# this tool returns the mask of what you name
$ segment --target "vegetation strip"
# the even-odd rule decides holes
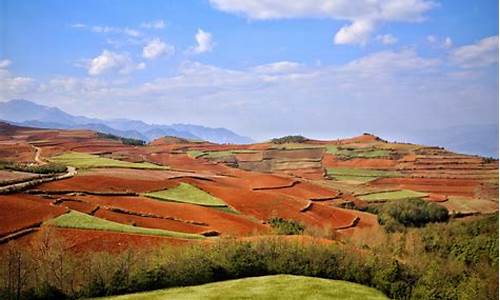
[[[62,164],[67,165],[73,166],[80,169],[99,168],[123,168],[140,169],[163,170],[168,170],[169,168],[165,166],[161,166],[153,164],[148,162],[136,163],[107,158],[96,155],[86,153],[72,152],[67,152],[60,155],[50,158],[49,161]]]
[[[204,206],[208,206],[221,207],[227,206],[227,204],[221,200],[194,186],[186,183],[181,183],[177,186],[166,190],[154,192],[144,193],[145,196],[160,200],[177,202],[193,204]]]
[[[75,211],[70,212],[60,216],[48,222],[48,223],[59,227],[80,229],[84,229],[108,231],[137,234],[153,235],[177,238],[186,239],[200,239],[204,237],[197,234],[184,233],[164,230],[132,226],[106,220]]]
[[[359,196],[357,197],[362,200],[371,202],[376,201],[387,201],[404,199],[421,198],[428,196],[427,193],[418,192],[410,190],[399,190],[397,191],[388,191],[372,193]]]

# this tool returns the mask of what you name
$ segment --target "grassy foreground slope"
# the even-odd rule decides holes
[[[69,165],[80,169],[97,168],[121,168],[144,169],[157,169],[162,170],[169,169],[168,167],[156,165],[148,162],[136,163],[124,161],[102,157],[86,153],[69,152],[50,158],[50,161],[56,163],[64,165]]]
[[[155,235],[177,238],[192,239],[200,239],[204,237],[200,235],[156,229],[132,226],[106,220],[99,218],[75,211],[70,212],[60,216],[50,221],[50,223],[59,227],[70,228],[110,231],[136,234]]]
[[[312,299],[317,299],[346,300],[351,299],[380,300],[388,298],[375,289],[349,282],[343,281],[301,276],[283,275],[274,275],[272,276],[267,276],[239,279],[207,284],[197,286],[167,289],[150,292],[125,295],[105,298],[114,300],[171,299],[181,300],[186,299],[280,299],[295,299],[299,300]]]

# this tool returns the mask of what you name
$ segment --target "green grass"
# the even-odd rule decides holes
[[[149,292],[132,294],[106,298],[104,299],[124,300],[128,299],[132,300],[153,299],[151,300],[168,299],[174,299],[178,300],[189,299],[253,299],[272,300],[276,299],[305,300],[312,299],[319,300],[323,299],[338,300],[362,299],[369,300],[389,299],[379,291],[375,289],[358,284],[344,281],[324,279],[311,277],[286,275],[274,275],[268,276],[248,278],[218,282],[195,286],[178,288],[173,288]]]
[[[59,227],[70,228],[95,230],[119,232],[135,234],[152,235],[169,237],[187,239],[202,239],[203,236],[196,234],[185,233],[165,230],[132,226],[110,221],[75,211],[70,212],[60,216],[50,221],[49,224],[53,224]]]
[[[350,148],[348,146],[328,145],[326,147],[328,153],[330,153],[340,158],[348,159],[357,158],[377,158],[390,157],[391,151],[384,149],[380,149],[372,147],[368,147]]]
[[[170,168],[165,166],[161,166],[146,162],[140,163],[136,163],[101,157],[100,156],[86,153],[71,152],[67,152],[57,156],[50,158],[51,163],[52,162],[75,167],[79,169],[100,168],[120,168],[143,169],[152,169],[165,170]]]
[[[156,192],[144,193],[145,196],[161,200],[172,201],[200,205],[204,206],[223,207],[228,206],[223,201],[219,199],[192,185],[185,183],[181,183],[177,186],[166,190]]]
[[[375,193],[364,195],[359,196],[359,198],[365,201],[388,201],[406,199],[417,198],[421,198],[427,196],[427,194],[425,193],[409,190],[400,190],[398,191],[391,191]]]
[[[337,180],[350,181],[368,182],[376,179],[382,177],[396,177],[401,175],[398,171],[389,171],[369,169],[347,168],[327,168],[327,174],[328,176]]]

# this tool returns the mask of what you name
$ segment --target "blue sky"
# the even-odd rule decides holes
[[[0,101],[23,97],[45,105],[57,106],[70,113],[94,117],[139,119],[152,123],[189,123],[228,128],[258,140],[284,134],[300,134],[320,138],[331,138],[371,131],[386,136],[399,136],[414,130],[498,123],[498,1],[353,0],[267,1],[262,0],[158,1],[48,1],[1,0],[0,5]]]

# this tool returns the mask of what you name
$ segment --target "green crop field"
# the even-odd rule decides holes
[[[363,158],[377,158],[390,157],[391,151],[384,149],[379,149],[371,147],[350,148],[346,146],[328,145],[326,147],[328,153],[330,153],[342,159]]]
[[[347,168],[327,168],[327,174],[328,176],[337,180],[346,180],[353,181],[366,182],[382,177],[396,177],[402,175],[396,171],[389,171],[369,169]]]
[[[154,300],[165,299],[174,299],[178,300],[189,299],[254,299],[271,300],[278,299],[303,300],[312,299],[319,300],[323,299],[338,300],[360,299],[371,300],[389,299],[379,291],[375,289],[358,284],[345,281],[333,280],[302,276],[282,275],[267,276],[239,279],[188,287],[176,288],[104,298],[104,299],[123,300],[135,300],[150,299]]]
[[[374,193],[364,195],[360,195],[359,198],[365,201],[386,201],[406,199],[415,198],[421,198],[427,196],[427,194],[425,193],[409,190],[399,190],[397,191],[390,191]]]
[[[72,152],[68,152],[48,159],[52,162],[69,166],[75,167],[79,169],[100,168],[120,168],[143,169],[152,169],[165,170],[170,169],[165,166],[161,166],[146,162],[140,163],[136,163],[118,160],[102,157],[95,155],[86,153]]]
[[[144,193],[145,196],[161,200],[180,202],[200,205],[205,206],[223,207],[228,206],[223,201],[207,193],[192,185],[185,183],[181,183],[177,186],[166,190],[156,192]]]
[[[186,233],[164,230],[132,226],[110,221],[75,211],[72,211],[47,222],[59,227],[70,228],[95,230],[108,231],[127,233],[136,234],[153,235],[186,239],[202,239],[203,236],[195,234]]]

